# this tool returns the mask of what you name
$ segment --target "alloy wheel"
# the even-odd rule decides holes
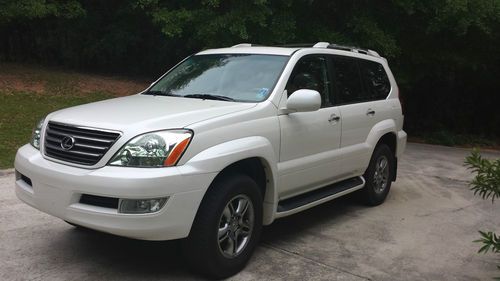
[[[218,245],[222,255],[228,258],[233,258],[239,255],[249,243],[254,225],[254,208],[251,199],[245,195],[237,195],[231,199],[225,207],[222,213],[219,221],[218,236]]]

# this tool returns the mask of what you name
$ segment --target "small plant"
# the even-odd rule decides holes
[[[478,150],[474,149],[470,156],[466,157],[465,166],[469,169],[471,169],[474,174],[476,174],[474,179],[470,183],[471,189],[475,195],[477,194],[486,200],[491,198],[493,203],[495,199],[500,198],[500,159],[495,160],[491,160],[485,159],[481,156]]]
[[[478,150],[474,149],[470,155],[465,160],[465,166],[472,171],[476,175],[470,183],[471,190],[485,200],[491,199],[493,204],[494,200],[500,197],[500,159],[493,160],[485,159],[482,157]],[[490,252],[498,254],[500,253],[500,236],[491,231],[489,232],[479,231],[481,238],[473,242],[483,243],[483,246],[479,249],[478,253],[486,253]],[[500,280],[500,277],[497,277],[496,280]],[[500,266],[497,266],[499,270]]]
[[[481,253],[486,253],[490,251],[494,253],[500,253],[500,236],[499,236],[492,232],[487,232],[479,231],[482,237],[480,239],[473,241],[476,242],[483,243],[483,245],[478,252]]]

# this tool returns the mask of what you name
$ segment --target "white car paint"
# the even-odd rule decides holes
[[[286,198],[301,193],[324,183],[337,179],[339,168],[338,157],[335,157],[340,148],[341,134],[341,123],[337,121],[328,122],[332,115],[340,116],[340,112],[338,107],[326,107],[314,112],[305,112],[298,114],[279,115],[279,120],[282,134],[281,149],[279,164],[279,182],[280,198]]]
[[[229,53],[286,55],[290,58],[268,99],[259,103],[244,103],[145,95],[140,94],[64,109],[48,115],[42,130],[41,149],[37,150],[28,144],[19,149],[15,162],[16,171],[32,180],[32,187],[18,176],[16,180],[16,194],[21,200],[38,209],[70,222],[113,234],[145,240],[163,240],[183,238],[188,235],[199,205],[213,180],[223,169],[240,160],[255,157],[260,159],[266,171],[267,183],[264,201],[264,224],[271,224],[274,219],[295,213],[348,193],[337,194],[284,213],[277,213],[278,201],[351,177],[362,175],[377,143],[385,133],[393,133],[397,140],[396,157],[401,157],[406,143],[406,133],[402,130],[403,120],[396,82],[384,58],[354,52],[323,48],[299,48],[253,47],[244,45],[236,48],[205,50],[198,54],[224,54]],[[325,108],[310,112],[283,113],[287,100],[285,87],[295,64],[300,58],[309,54],[331,54],[361,58],[382,63],[388,74],[392,89],[386,100]],[[121,136],[97,164],[90,166],[79,165],[51,158],[43,154],[45,127],[50,121],[122,132]],[[138,135],[155,130],[186,128],[194,131],[194,137],[176,167],[150,168],[111,167],[106,165],[114,154],[128,141]],[[81,193],[122,198],[149,198],[169,196],[166,206],[157,214],[123,214],[111,209],[78,203]],[[331,116],[340,116],[339,121],[329,122]],[[376,112],[374,116],[365,115],[370,108]]]

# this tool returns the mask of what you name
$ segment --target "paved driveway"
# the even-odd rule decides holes
[[[401,159],[398,178],[385,204],[374,208],[363,207],[350,198],[339,199],[294,216],[276,221],[273,225],[265,228],[261,244],[247,268],[232,279],[237,280],[487,280],[500,274],[496,267],[499,260],[492,255],[476,255],[478,245],[471,242],[478,237],[477,229],[500,231],[500,202],[493,204],[473,196],[467,187],[468,173],[462,166],[463,158],[468,154],[467,150],[415,144],[409,144],[405,156]],[[47,280],[190,280],[199,278],[188,272],[179,257],[178,245],[174,242],[148,242],[131,240],[90,231],[78,230],[57,219],[44,214],[22,203],[15,197],[13,189],[13,174],[0,176],[0,280],[26,279]],[[500,157],[500,153],[487,153],[491,157]]]

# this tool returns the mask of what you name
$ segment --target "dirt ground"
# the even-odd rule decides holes
[[[137,93],[146,88],[150,84],[144,79],[133,79],[115,76],[107,76],[77,72],[73,72],[56,68],[49,68],[37,66],[17,64],[0,63],[0,89],[4,91],[24,91],[42,94],[63,88],[72,88],[76,94],[82,94],[96,92],[104,92],[113,94],[117,96],[122,96]]]

